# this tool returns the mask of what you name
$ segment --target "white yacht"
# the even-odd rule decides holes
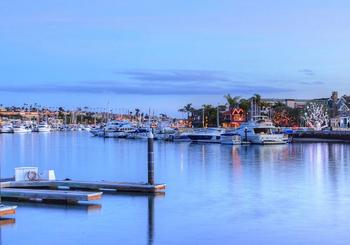
[[[4,124],[1,128],[0,126],[0,133],[13,133],[13,125],[10,123],[6,123],[8,124]]]
[[[221,144],[230,145],[241,145],[241,138],[240,134],[234,131],[227,131],[223,133],[222,133],[220,137],[220,142]]]
[[[157,127],[159,128],[155,129],[154,138],[157,140],[166,140],[168,139],[170,135],[174,135],[176,132],[173,128],[166,126],[162,127]]]
[[[187,135],[187,133],[183,133],[175,132],[177,133],[167,135],[165,139],[164,139],[165,141],[180,142],[191,142],[191,140]]]
[[[103,137],[112,138],[125,138],[128,134],[129,133],[135,131],[135,129],[129,122],[125,121],[109,121],[103,130]]]
[[[285,144],[286,142],[284,138],[284,134],[274,133],[272,132],[276,131],[276,128],[268,117],[264,116],[255,116],[252,120],[246,123],[241,124],[241,125],[236,131],[241,137],[244,142],[249,142],[255,144]]]
[[[217,128],[207,128],[203,129],[195,130],[186,134],[187,137],[190,138],[191,141],[197,143],[220,143],[221,135],[224,131],[223,129]]]
[[[18,126],[13,126],[13,132],[16,133],[27,133],[31,132],[31,129],[28,127],[21,125],[16,125]]]
[[[150,131],[151,131],[151,129],[145,128],[139,128],[137,129],[132,132],[128,132],[127,138],[130,139],[147,139]]]
[[[51,131],[51,127],[46,123],[40,123],[37,127],[37,132],[49,132]]]

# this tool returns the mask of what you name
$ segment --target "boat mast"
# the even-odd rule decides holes
[[[219,112],[219,104],[217,107],[217,127],[219,128],[220,127],[220,123]]]
[[[203,110],[205,110],[203,105],[202,114],[202,125],[203,129],[205,126],[205,120],[204,116],[205,112],[204,114],[205,111]]]

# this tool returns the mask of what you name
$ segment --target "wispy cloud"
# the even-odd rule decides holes
[[[170,82],[168,81],[188,82],[188,81],[192,82],[196,82],[221,81],[227,82],[232,80],[225,76],[225,72],[220,71],[204,70],[130,70],[126,71],[122,71],[116,72],[116,74],[123,75],[128,77],[134,80],[145,81],[165,81]]]
[[[245,94],[260,93],[267,94],[283,92],[290,92],[294,90],[283,87],[275,87],[268,85],[256,85],[256,83],[247,83],[246,81],[232,80],[225,72],[202,70],[132,70],[128,71],[115,72],[121,77],[117,80],[86,81],[82,82],[53,84],[51,83],[36,84],[19,86],[0,86],[0,91],[17,93],[21,92],[50,93],[67,93],[112,94],[127,94],[150,95],[220,95],[228,93],[239,94]]]
[[[69,85],[65,84],[61,84],[55,85],[45,84],[26,86],[0,86],[0,92],[25,93],[75,93],[106,94],[110,93],[117,94],[128,94],[151,95],[212,95],[230,93],[244,94],[259,93],[266,93],[287,92],[294,91],[286,88],[278,88],[266,86],[250,86],[234,84],[230,86],[216,86],[213,84],[191,83],[187,84],[163,83],[161,84],[157,82],[153,83],[122,83],[114,81],[97,81],[95,82],[77,83]]]
[[[313,70],[309,69],[302,69],[297,72],[299,72],[307,76],[314,76],[315,74]]]
[[[322,85],[326,84],[322,81],[301,81],[303,82],[299,82],[299,84],[306,85]]]

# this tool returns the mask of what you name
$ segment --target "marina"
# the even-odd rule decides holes
[[[237,144],[247,143],[256,144],[280,144],[289,143],[288,134],[278,132],[272,121],[265,116],[255,116],[252,120],[242,124],[240,127],[234,128],[210,127],[212,128],[180,128],[172,127],[169,121],[165,124],[161,122],[157,121],[152,124],[148,123],[139,125],[126,120],[111,120],[105,124],[91,127],[90,125],[79,125],[78,128],[90,129],[85,131],[90,132],[92,136],[104,138],[126,138],[132,140],[147,139],[148,134],[152,132],[155,140],[169,141],[174,142],[184,141],[196,143]],[[4,133],[19,133],[42,132],[49,133],[53,130],[50,125],[42,123],[37,126],[33,126],[32,129],[23,125],[12,126],[9,124],[4,125],[1,129]],[[61,126],[58,132],[67,131],[67,128],[74,129],[75,127],[71,125],[69,126]],[[223,134],[224,140],[221,139]]]
[[[0,54],[0,241],[0,245],[77,245],[115,244],[130,245],[235,245],[348,245],[350,240],[350,73],[349,68],[350,34],[348,30],[350,1],[317,1],[238,0],[230,1],[90,1],[74,0],[44,1],[3,0],[0,5]]]
[[[163,244],[170,240],[177,244],[196,240],[204,244],[213,239],[222,243],[254,243],[261,241],[274,244],[281,240],[288,241],[303,234],[303,240],[299,240],[300,244],[318,243],[322,240],[331,242],[333,238],[330,228],[345,239],[349,236],[341,227],[333,225],[341,223],[347,226],[350,210],[346,196],[350,194],[347,187],[349,183],[347,163],[350,159],[350,147],[344,144],[319,144],[243,145],[195,144],[180,142],[154,141],[155,180],[159,183],[166,183],[166,193],[160,194],[143,192],[116,191],[109,185],[115,181],[147,184],[147,140],[129,140],[125,138],[108,138],[104,140],[83,131],[53,132],[42,134],[0,134],[1,152],[8,152],[15,145],[19,154],[1,154],[3,189],[9,188],[19,191],[26,189],[41,191],[103,192],[102,199],[63,204],[56,201],[35,202],[3,197],[3,205],[17,206],[15,215],[4,216],[12,218],[12,224],[2,226],[2,243],[7,244],[16,244],[16,237],[26,236],[27,232],[45,234],[51,238],[60,238],[60,242],[94,244],[99,241],[108,244],[118,239],[121,243],[129,243],[130,236],[135,236],[134,242],[138,244],[148,243]],[[14,175],[14,167],[35,165],[41,170],[54,168],[57,181],[16,182],[8,178]],[[86,239],[83,232],[73,232],[78,225],[88,232],[94,232],[96,239]],[[34,236],[28,244],[37,244],[42,238]],[[45,223],[45,226],[34,226],[33,222]],[[190,224],[189,229],[183,229],[183,222]],[[325,226],[315,228],[321,220]],[[51,229],[56,226],[64,225],[64,230],[57,228]],[[74,188],[83,185],[88,189]]]

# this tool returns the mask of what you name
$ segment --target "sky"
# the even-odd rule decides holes
[[[343,0],[295,0],[291,1],[269,0],[178,0],[174,1],[154,0],[88,0],[34,0],[0,0],[0,104],[9,105],[38,104],[46,106],[63,106],[70,108],[85,106],[93,108],[112,108],[118,111],[137,108],[147,111],[150,107],[158,113],[173,114],[187,102],[199,107],[203,104],[225,103],[224,95],[228,94],[249,97],[256,93],[269,98],[312,98],[329,96],[334,89],[341,94],[350,94],[350,14],[350,2]]]

